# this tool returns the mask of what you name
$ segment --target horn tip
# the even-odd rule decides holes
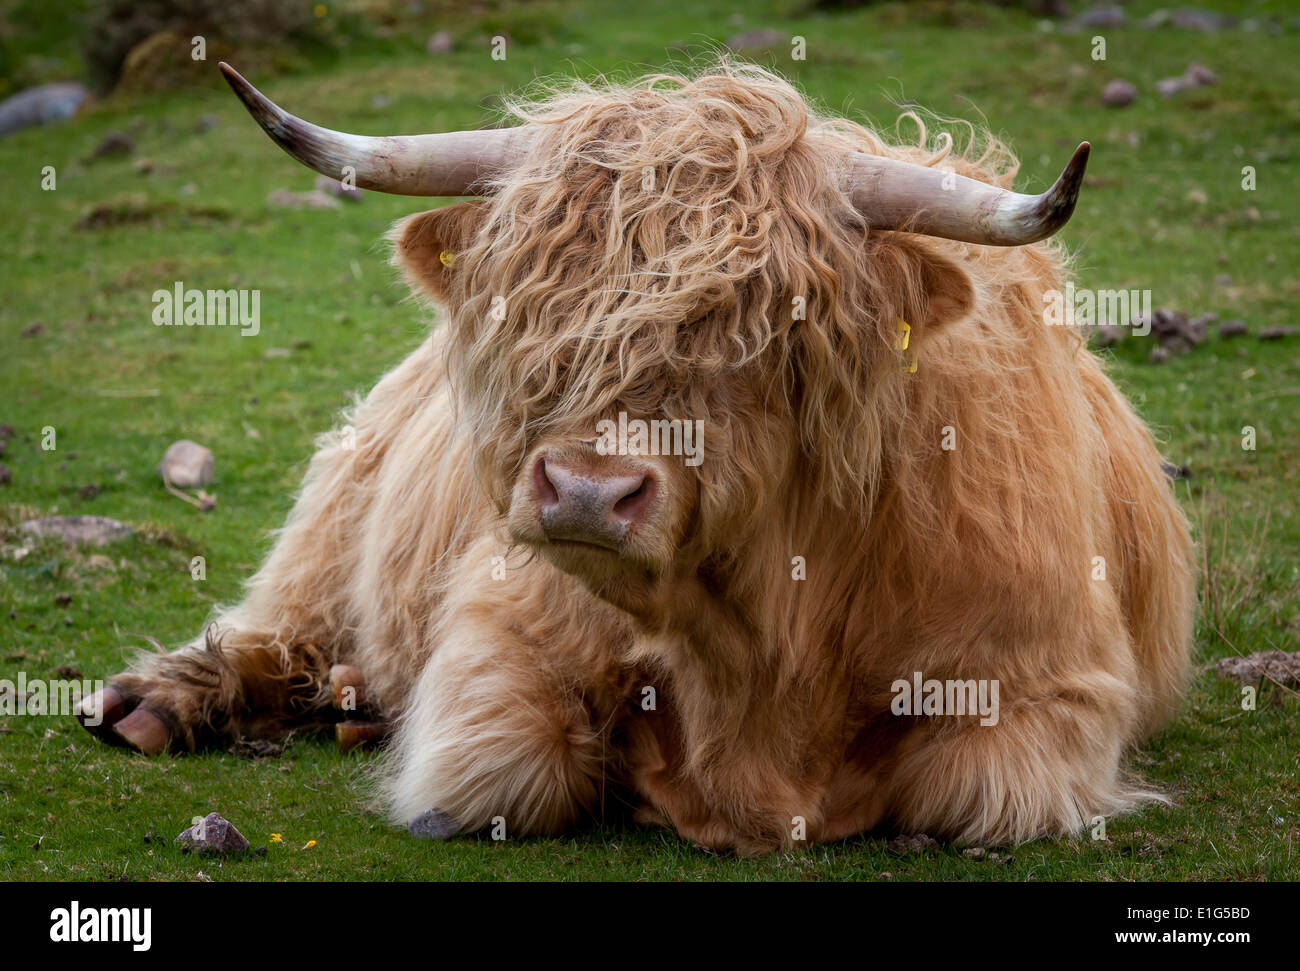
[[[236,69],[226,62],[222,61],[217,66],[225,79],[232,87],[238,90],[240,85],[248,86],[248,83]]]
[[[260,126],[275,138],[277,128],[284,125],[290,116],[263,95],[235,69],[224,61],[218,64],[223,76],[233,91]]]
[[[1078,145],[1057,181],[1040,199],[1039,211],[1035,215],[1039,230],[1035,235],[1037,240],[1053,234],[1067,223],[1073,214],[1082,185],[1091,147],[1089,142],[1083,141]]]
[[[1091,146],[1089,141],[1082,141],[1075,150],[1066,166],[1066,171],[1072,173],[1077,172],[1077,175],[1081,178],[1090,156]]]

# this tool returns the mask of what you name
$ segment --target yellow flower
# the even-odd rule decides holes
[[[276,833],[270,833],[270,842],[275,843],[282,843],[282,834]]]
[[[314,8],[313,13],[316,18],[324,18],[327,13],[327,7],[323,4],[317,4]]]
[[[301,848],[304,850],[308,850],[313,848],[317,845],[315,840],[310,840]]]

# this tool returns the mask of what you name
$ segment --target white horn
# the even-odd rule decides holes
[[[986,245],[1010,246],[1027,244],[1049,237],[1065,225],[1074,210],[1090,150],[1089,142],[1080,143],[1056,183],[1041,195],[1028,195],[1006,190],[939,169],[862,153],[854,153],[850,177],[850,199],[872,228],[909,232]]]
[[[289,114],[264,96],[224,61],[219,66],[229,84],[265,132],[290,155],[316,171],[341,181],[349,174],[357,187],[395,194],[418,196],[455,196],[475,194],[475,188],[510,164],[526,146],[526,128],[495,129],[384,137],[360,136],[324,129]]]

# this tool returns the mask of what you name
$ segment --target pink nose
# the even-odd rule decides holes
[[[533,487],[540,511],[541,524],[548,540],[582,542],[617,550],[629,531],[647,518],[657,490],[656,479],[646,472],[630,472],[626,470],[600,470],[587,467],[577,470],[556,459],[543,456],[537,460],[533,472]]]

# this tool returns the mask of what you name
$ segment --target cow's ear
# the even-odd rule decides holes
[[[457,271],[456,259],[481,227],[488,205],[480,199],[428,211],[410,216],[397,223],[389,236],[395,244],[393,262],[400,267],[409,286],[442,301],[447,300],[451,274]]]
[[[921,338],[963,318],[971,312],[975,303],[975,291],[970,275],[958,264],[934,249],[921,238],[903,233],[890,233],[876,245],[875,264],[886,276],[881,290],[898,302],[891,312],[906,321]]]

